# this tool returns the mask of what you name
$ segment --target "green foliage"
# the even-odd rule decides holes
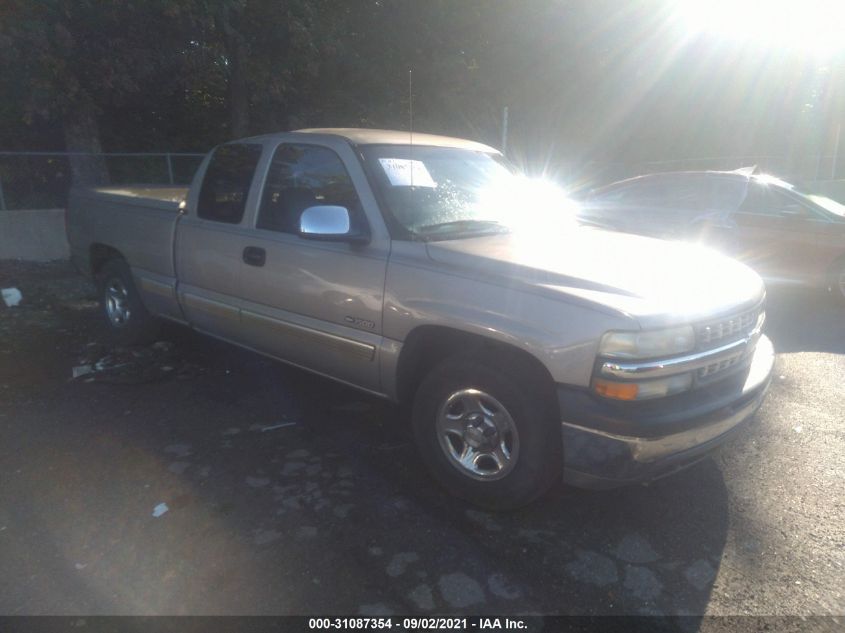
[[[473,137],[496,145],[499,141],[502,108],[509,105],[513,154],[553,164],[575,157],[598,160],[643,160],[718,153],[780,153],[825,145],[820,132],[831,128],[842,114],[844,69],[837,59],[823,72],[810,60],[797,60],[780,51],[748,51],[691,39],[671,28],[663,1],[624,3],[613,0],[29,0],[4,0],[0,5],[0,148],[41,146],[62,149],[60,128],[87,131],[85,115],[95,121],[105,150],[200,151],[235,136],[311,126],[409,127],[409,70],[413,69],[413,108],[415,129]]]
[[[119,106],[136,96],[150,80],[176,81],[173,71],[178,65],[177,51],[183,46],[179,2],[151,0],[138,2],[79,0],[45,0],[34,3],[27,0],[7,0],[2,6],[0,33],[5,72],[12,72],[23,89],[24,116],[27,121],[61,115],[72,108],[94,106],[100,113],[108,106]]]

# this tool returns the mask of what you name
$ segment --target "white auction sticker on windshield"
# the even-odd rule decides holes
[[[436,188],[437,184],[433,179],[422,161],[417,160],[393,158],[379,158],[379,161],[392,186],[408,186]]]

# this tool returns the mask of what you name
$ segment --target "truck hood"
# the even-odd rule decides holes
[[[585,227],[578,227],[547,235],[523,232],[432,242],[427,243],[428,257],[455,272],[507,287],[552,294],[570,300],[590,303],[605,310],[635,318],[643,328],[701,320],[756,304],[764,298],[765,288],[761,278],[746,266],[713,251],[693,244],[666,241]]]

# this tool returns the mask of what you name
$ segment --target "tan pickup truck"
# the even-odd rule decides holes
[[[110,328],[126,344],[150,340],[160,319],[168,319],[410,407],[417,448],[435,476],[451,493],[487,507],[510,508],[531,502],[559,480],[590,487],[608,487],[658,478],[698,461],[745,426],[763,400],[773,366],[773,346],[762,333],[765,291],[759,276],[743,265],[701,248],[578,226],[555,190],[517,175],[495,149],[473,142],[426,134],[361,129],[315,129],[250,138],[221,145],[206,157],[189,189],[141,187],[73,191],[68,212],[68,236],[75,264],[96,281]]]

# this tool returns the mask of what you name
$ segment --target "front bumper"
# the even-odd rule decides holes
[[[773,347],[768,338],[763,335],[759,340],[748,368],[740,373],[703,388],[659,400],[622,403],[603,400],[585,391],[562,386],[558,386],[558,399],[561,411],[564,454],[564,481],[576,486],[594,488],[610,488],[659,478],[691,465],[703,458],[745,428],[761,404],[770,381],[774,360]]]

